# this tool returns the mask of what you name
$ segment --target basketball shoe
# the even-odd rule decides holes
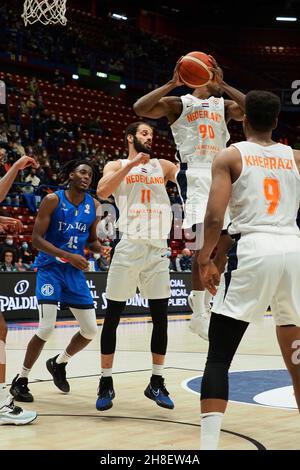
[[[115,397],[115,394],[113,386],[113,381],[112,377],[101,377],[99,383],[98,392],[97,390],[98,396],[96,403],[96,407],[98,411],[104,411],[110,409],[113,405],[112,401]]]
[[[52,358],[51,358],[46,361],[46,366],[49,372],[53,377],[54,384],[59,388],[62,392],[67,393],[70,391],[70,387],[68,382],[66,379],[66,363],[57,364],[56,360],[58,356],[58,355]]]
[[[9,395],[4,403],[0,407],[0,425],[11,424],[20,425],[24,425],[29,423],[35,420],[38,414],[34,411],[28,411],[14,405],[14,399]]]
[[[156,402],[158,406],[169,409],[174,409],[174,404],[170,397],[168,392],[165,386],[163,377],[156,375],[152,376],[149,384],[145,390],[144,395],[148,398]]]
[[[33,396],[30,392],[29,388],[28,387],[28,378],[23,377],[19,377],[19,375],[17,375],[13,380],[10,388],[10,392],[16,401],[25,402],[33,402],[34,400]]]
[[[208,332],[210,319],[210,315],[211,313],[210,308],[206,308],[206,309],[205,313],[194,312],[193,307],[193,296],[191,293],[188,297],[188,301],[189,305],[192,310],[192,316],[189,325],[189,329],[194,333],[198,335],[205,340],[208,341]]]

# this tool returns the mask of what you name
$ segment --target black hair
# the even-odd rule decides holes
[[[3,251],[1,259],[2,262],[5,262],[5,257],[6,253],[11,253],[12,255],[12,264],[15,264],[16,262],[16,252],[12,249],[7,248]]]
[[[125,148],[128,149],[128,145],[127,136],[130,135],[136,136],[137,131],[140,125],[146,125],[152,129],[152,126],[146,122],[141,121],[137,121],[139,122],[136,122],[129,124],[125,130]]]
[[[76,170],[80,165],[85,165],[89,166],[92,170],[92,180],[95,172],[93,164],[90,163],[85,160],[75,159],[71,160],[64,165],[63,166],[60,170],[58,176],[64,181],[69,179],[70,174]]]
[[[281,103],[279,97],[271,92],[260,90],[254,90],[249,92],[246,96],[245,113],[249,122],[249,123],[254,130],[262,132],[269,131],[273,129],[276,120],[280,112],[281,107]]]

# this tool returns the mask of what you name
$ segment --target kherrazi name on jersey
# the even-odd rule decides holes
[[[73,224],[61,221],[58,221],[59,226],[58,230],[61,231],[68,231],[72,229],[75,229],[80,231],[81,232],[86,232],[87,230],[87,224],[80,222],[76,222]]]

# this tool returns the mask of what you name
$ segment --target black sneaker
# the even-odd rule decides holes
[[[98,396],[96,403],[96,407],[98,411],[104,411],[110,409],[113,405],[112,401],[115,397],[115,393],[113,387],[113,382],[112,377],[101,377],[99,383],[98,392],[97,390]]]
[[[156,402],[157,405],[168,409],[174,409],[174,404],[170,397],[168,392],[165,386],[163,377],[159,376],[152,376],[149,384],[143,394],[148,398]]]
[[[17,375],[13,380],[10,388],[10,392],[16,401],[25,402],[33,402],[34,400],[33,396],[30,392],[29,388],[28,387],[28,378],[23,377],[19,377],[19,375]]]
[[[70,387],[68,382],[66,379],[66,363],[57,364],[56,360],[58,356],[58,355],[52,358],[51,358],[46,361],[46,366],[48,370],[53,377],[54,384],[62,391],[66,393],[70,392]]]

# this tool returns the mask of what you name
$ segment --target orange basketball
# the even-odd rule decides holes
[[[209,80],[213,78],[213,74],[210,68],[214,66],[209,56],[205,53],[195,51],[197,52],[191,52],[181,58],[178,69],[179,76],[182,82],[183,82],[188,86],[192,88],[200,87],[206,84]]]

